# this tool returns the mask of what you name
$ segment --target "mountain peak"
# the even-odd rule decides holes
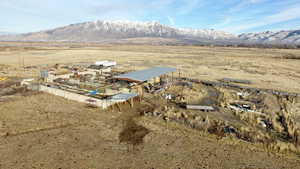
[[[0,36],[0,40],[25,41],[67,41],[90,42],[111,42],[136,38],[159,38],[172,39],[180,41],[200,43],[211,43],[215,44],[219,43],[224,44],[228,43],[228,44],[245,42],[248,43],[267,43],[300,44],[300,30],[286,31],[275,32],[271,31],[267,31],[259,33],[247,33],[236,36],[236,35],[226,32],[212,29],[177,28],[162,24],[156,21],[144,22],[121,20],[107,21],[109,20],[97,20],[88,22],[74,24],[49,30],[24,34],[18,35],[4,35]]]
[[[96,21],[89,22],[85,22],[85,24],[90,25],[95,25],[93,26],[98,27],[104,25],[118,27],[122,27],[127,26],[125,27],[130,27],[153,26],[166,26],[156,21],[143,22],[137,21],[121,20],[115,20],[111,21],[107,20],[94,20]]]
[[[180,29],[165,25],[160,23],[156,21],[144,22],[121,20],[110,21],[104,20],[97,20],[95,21],[73,24],[66,26],[50,30],[27,34],[13,36],[9,39],[18,40],[43,41],[99,41],[119,39],[136,38],[149,38],[158,37],[162,38],[183,39],[189,39],[201,41],[204,40],[224,40],[236,38],[234,35],[222,31],[218,31],[210,29]]]

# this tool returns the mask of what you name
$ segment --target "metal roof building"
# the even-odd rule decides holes
[[[105,60],[103,61],[99,61],[95,62],[95,65],[98,66],[103,65],[101,66],[108,67],[115,66],[118,64],[114,61],[109,61]]]
[[[125,80],[139,82],[143,82],[148,81],[156,77],[159,77],[166,74],[173,72],[177,71],[176,70],[175,68],[163,67],[156,67],[148,69],[132,72],[121,75],[114,77],[117,79]]]
[[[125,101],[138,96],[138,94],[134,93],[120,93],[122,94],[118,94],[111,97],[111,100],[120,101]]]

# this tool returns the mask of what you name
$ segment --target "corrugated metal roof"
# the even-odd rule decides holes
[[[171,72],[175,72],[176,70],[175,68],[163,67],[156,67],[148,69],[132,72],[118,76],[114,77],[120,79],[127,79],[135,81],[139,81],[142,82],[147,81],[160,76]]]
[[[125,101],[135,97],[139,95],[135,93],[120,93],[122,94],[118,94],[111,97],[111,100],[119,100],[117,101],[121,100],[124,100]]]

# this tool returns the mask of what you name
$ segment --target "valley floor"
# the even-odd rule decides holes
[[[116,110],[106,111],[90,108],[83,104],[66,100],[62,98],[40,93],[30,93],[16,96],[0,103],[0,168],[60,168],[64,169],[87,168],[153,169],[178,168],[195,169],[200,168],[227,169],[296,169],[300,168],[300,160],[299,155],[287,152],[281,154],[268,150],[264,146],[241,141],[228,137],[219,139],[215,136],[200,131],[194,130],[173,122],[167,123],[158,118],[139,116],[138,112],[144,106],[136,104],[133,109],[125,108],[120,111]],[[10,77],[14,76],[29,77],[39,76],[40,65],[62,63],[93,62],[97,60],[115,60],[126,69],[140,69],[155,66],[166,66],[178,68],[183,76],[204,80],[216,80],[228,77],[252,81],[251,87],[274,89],[291,92],[300,93],[300,58],[300,50],[240,48],[179,46],[161,46],[95,45],[75,44],[52,47],[48,45],[25,47],[32,44],[23,44],[16,47],[0,47],[0,76]],[[24,65],[27,69],[19,68]]]
[[[232,169],[255,169],[259,168],[266,169],[297,169],[300,165],[300,158],[293,154],[286,153],[282,154],[278,154],[270,152],[259,146],[228,138],[224,138],[220,140],[213,136],[173,123],[167,123],[157,118],[142,117],[135,114],[135,110],[121,112],[115,111],[106,112],[87,108],[83,105],[46,94],[37,94],[39,95],[29,96],[7,103],[0,105],[1,112],[0,114],[2,123],[0,145],[0,168],[12,168],[16,169],[33,168],[73,168],[108,168],[139,169],[143,168],[148,169],[182,168],[193,169],[197,168]],[[132,129],[127,125],[133,125],[138,132],[133,135],[128,135],[129,139],[137,140],[142,131],[139,127],[148,131],[145,134],[142,142],[132,142],[132,144],[122,142],[120,137],[122,132]]]
[[[20,44],[16,47],[0,47],[0,64],[9,65],[14,66],[9,72],[18,75],[33,73],[34,69],[19,72],[15,69],[23,65],[27,66],[62,63],[91,62],[98,60],[108,59],[115,60],[128,69],[141,69],[146,67],[159,66],[167,66],[179,68],[183,76],[204,80],[214,80],[229,77],[229,78],[246,79],[252,81],[252,87],[269,88],[292,92],[296,92],[300,93],[300,66],[300,50],[294,49],[268,49],[246,48],[216,47],[180,46],[156,46],[134,45],[102,45],[90,44],[89,46],[84,44],[66,44],[54,46],[49,44],[41,44],[37,48],[38,44],[28,44]],[[39,72],[35,72],[35,77]]]

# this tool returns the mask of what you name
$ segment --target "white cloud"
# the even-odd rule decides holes
[[[266,17],[267,22],[276,23],[280,22],[287,21],[294,19],[296,19],[300,17],[300,4],[297,5],[281,11],[279,13]]]
[[[167,20],[173,27],[176,23],[175,22],[177,16],[183,16],[188,14],[192,12],[197,8],[203,4],[204,0],[151,0],[153,1],[145,0],[140,0],[124,1],[120,0],[104,1],[89,0],[87,1],[92,2],[93,6],[88,12],[96,19],[97,16],[98,19],[117,20],[121,19],[134,20],[138,20],[146,18],[148,19],[152,17],[159,19],[167,18]],[[160,16],[156,15],[160,13]]]
[[[225,28],[225,30],[233,32],[238,32],[245,31],[251,29],[269,25],[275,24],[292,20],[300,18],[300,4],[293,6],[280,11],[278,13],[262,17],[261,18],[257,17],[259,19],[253,19],[249,21],[243,22],[236,26],[230,26]]]
[[[175,21],[172,17],[168,16],[167,16],[169,23],[173,26],[175,26]]]
[[[175,2],[175,0],[151,0],[153,1],[145,0],[134,0],[130,1],[116,0],[109,1],[105,0],[106,1],[87,0],[92,2],[92,6],[89,8],[87,12],[92,14],[92,15],[96,17],[100,17],[97,19],[119,19],[138,20],[149,14],[156,13],[160,13],[163,15],[167,16],[170,12],[170,8],[171,4]]]
[[[234,6],[227,11],[230,13],[238,12],[244,9],[249,6],[259,4],[257,3],[261,3],[265,1],[266,0],[242,0]]]
[[[258,3],[263,1],[265,0],[247,0],[251,3]]]
[[[201,6],[200,2],[205,2],[201,0],[183,0],[182,3],[183,1],[183,5],[181,8],[180,6],[177,12],[180,15],[184,15],[188,14],[197,8],[199,8]]]

